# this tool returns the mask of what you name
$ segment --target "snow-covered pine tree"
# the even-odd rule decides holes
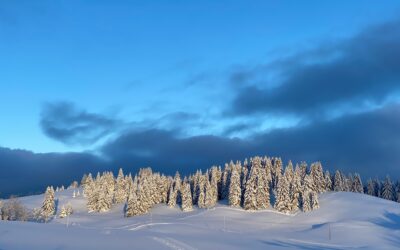
[[[73,212],[72,206],[69,202],[68,204],[62,206],[60,210],[59,217],[60,218],[64,218],[72,214]]]
[[[311,197],[312,195],[311,193],[315,192],[314,190],[313,183],[313,179],[310,175],[306,175],[304,179],[304,183],[302,193],[301,195],[302,199],[302,208],[303,212],[307,212],[312,210],[312,201]]]
[[[275,209],[279,211],[280,212],[287,213],[291,212],[291,198],[289,184],[286,178],[286,176],[281,176],[279,179],[277,187],[275,206]]]
[[[257,178],[259,171],[259,166],[255,165],[251,165],[250,173],[245,186],[244,199],[244,204],[243,202],[244,209],[249,210],[256,210],[258,209],[256,196],[257,192],[258,185],[257,184]]]
[[[170,185],[170,188],[168,198],[169,196],[168,201],[168,206],[172,208],[176,206],[176,194],[177,194],[174,189],[174,186],[172,185]]]
[[[301,176],[301,170],[299,166],[297,165],[295,169],[293,180],[290,186],[290,190],[291,200],[290,209],[292,212],[296,212],[299,209],[300,205],[300,199],[302,191]]]
[[[193,210],[192,195],[191,197],[190,185],[189,183],[185,183],[183,184],[182,199],[182,205],[181,207],[184,212],[188,211],[192,211]]]
[[[367,194],[373,196],[377,196],[376,191],[375,183],[373,182],[371,178],[369,180],[368,178],[367,185]]]
[[[352,186],[352,192],[360,193],[364,193],[363,188],[363,187],[360,175],[357,172],[354,176]]]
[[[67,215],[67,211],[64,205],[63,205],[60,210],[59,217],[60,218],[65,218]]]
[[[289,184],[290,183],[293,181],[294,176],[294,172],[293,165],[291,161],[289,161],[288,164],[285,169],[284,174],[286,178],[286,180]]]
[[[232,170],[230,178],[229,195],[228,194],[229,205],[233,207],[240,207],[241,201],[241,193],[240,176],[239,172],[240,166],[236,166],[232,168]]]
[[[393,185],[391,181],[389,176],[386,176],[382,189],[381,195],[383,199],[390,200],[394,201],[394,192]]]
[[[272,175],[272,185],[273,189],[276,189],[279,181],[279,179],[282,175],[282,172],[283,166],[281,158],[274,158],[273,162]]]
[[[140,211],[139,207],[139,203],[138,198],[135,191],[131,188],[128,196],[126,208],[125,215],[126,217],[130,217],[141,214]]]
[[[85,182],[83,186],[83,193],[84,197],[88,197],[92,194],[91,193],[95,187],[93,186],[95,186],[94,181],[92,177],[92,175],[90,172],[85,180]]]
[[[120,168],[118,173],[115,186],[114,197],[114,203],[117,204],[123,203],[125,202],[127,198],[126,187],[126,181],[122,168]]]
[[[207,182],[206,177],[203,175],[202,174],[199,182],[198,185],[197,193],[198,191],[198,197],[197,204],[199,208],[206,208],[206,201],[205,186],[205,182]]]
[[[312,177],[314,185],[314,191],[318,193],[324,192],[325,188],[325,180],[323,176],[323,171],[322,166],[320,162],[316,162],[316,163],[311,164],[310,171],[310,176]]]
[[[233,164],[225,164],[225,166],[224,170],[222,174],[221,181],[221,197],[219,198],[223,199],[227,198],[229,196],[230,182],[230,177],[232,170],[234,167],[232,160],[231,163]],[[239,178],[239,182],[240,184],[240,180]]]
[[[85,173],[82,177],[81,182],[80,183],[82,187],[85,185],[88,177],[87,173],[86,175]]]
[[[335,171],[334,182],[334,191],[338,192],[340,191],[344,191],[342,176],[339,170],[337,170]]]
[[[333,189],[332,177],[331,176],[329,171],[327,170],[326,169],[324,177],[325,179],[325,191],[332,191]]]
[[[40,211],[40,215],[42,219],[46,222],[52,218],[56,211],[55,210],[55,202],[54,191],[53,187],[47,187],[45,194],[44,200]]]
[[[302,185],[303,185],[305,176],[308,174],[308,166],[306,162],[301,162],[300,164],[301,180]]]
[[[264,166],[262,166],[262,162],[260,157],[255,157],[253,160],[253,165],[255,165],[259,170],[259,172],[257,176],[257,186],[256,197],[257,209],[264,209],[269,207],[270,205],[269,184],[269,182],[266,174],[267,174]]]
[[[207,208],[211,208],[215,206],[216,202],[215,195],[216,195],[214,189],[215,191],[214,185],[207,177],[205,188],[205,207]]]
[[[310,193],[311,203],[311,209],[314,210],[319,208],[318,194],[316,192],[312,192]]]

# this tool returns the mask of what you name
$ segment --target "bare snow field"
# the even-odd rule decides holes
[[[124,218],[123,206],[115,206],[111,211],[102,213],[86,213],[86,199],[81,196],[72,199],[72,190],[58,191],[55,196],[59,199],[58,208],[70,201],[75,212],[68,218],[56,218],[48,223],[20,222],[0,221],[0,249],[38,249],[42,250],[53,249],[61,250],[68,249],[182,249],[301,249],[305,250],[330,249],[400,249],[400,204],[371,196],[356,193],[336,192],[320,194],[320,209],[306,213],[300,212],[293,215],[282,214],[272,209],[253,212],[232,208],[220,203],[213,209],[195,209],[191,212],[183,212],[177,207],[173,209],[164,205],[157,205],[147,215]],[[43,195],[37,195],[20,198],[24,205],[31,209],[42,206]]]

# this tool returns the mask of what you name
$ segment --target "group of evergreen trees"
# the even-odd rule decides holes
[[[300,210],[306,212],[319,208],[318,193],[333,190],[334,182],[331,178],[329,172],[324,173],[320,163],[313,163],[309,170],[306,163],[297,164],[295,168],[290,161],[284,169],[281,158],[255,157],[248,161],[225,164],[224,170],[214,165],[204,173],[200,169],[194,174],[182,178],[178,172],[173,177],[155,173],[149,168],[142,169],[133,178],[131,174],[125,176],[121,168],[116,179],[111,172],[98,173],[95,179],[90,173],[82,178],[83,195],[87,198],[87,207],[89,212],[99,212],[108,211],[113,204],[126,203],[125,215],[128,217],[147,213],[154,204],[165,203],[170,207],[180,206],[183,211],[192,211],[194,204],[201,208],[213,208],[219,200],[226,199],[231,207],[241,207],[247,210],[265,209],[271,207],[271,201],[274,200],[273,207],[282,213],[291,213]]]

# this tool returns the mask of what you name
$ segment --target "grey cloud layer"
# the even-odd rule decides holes
[[[231,82],[234,86],[244,86],[239,88],[232,104],[228,111],[229,115],[251,115],[255,113],[288,113],[300,115],[308,115],[320,112],[329,112],[335,105],[342,104],[349,105],[354,108],[360,108],[368,104],[382,104],[392,93],[400,91],[400,22],[397,21],[366,29],[355,37],[329,45],[325,45],[273,63],[264,67],[261,66],[251,70],[241,70],[234,72],[230,78]],[[276,71],[283,80],[277,87],[269,88],[270,82],[265,80],[260,83],[259,79]]]
[[[94,143],[103,137],[113,132],[113,130],[117,127],[118,121],[100,114],[89,113],[83,110],[77,109],[73,104],[66,102],[59,102],[57,103],[47,103],[42,110],[40,124],[44,133],[51,138],[62,142],[66,144],[75,144],[86,145]]]

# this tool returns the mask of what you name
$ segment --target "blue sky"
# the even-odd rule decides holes
[[[397,32],[393,37],[382,29],[388,22],[391,29],[396,29],[400,8],[399,1],[250,1],[80,1],[6,1],[0,2],[0,147],[8,150],[21,149],[29,151],[33,154],[59,152],[89,153],[119,164],[129,162],[133,165],[160,163],[154,159],[160,155],[173,157],[182,151],[169,151],[159,145],[134,144],[155,132],[149,137],[172,142],[172,148],[188,144],[189,152],[204,144],[189,144],[194,140],[210,138],[221,141],[239,140],[240,147],[229,154],[214,155],[209,160],[233,158],[234,152],[260,154],[281,153],[288,158],[311,160],[321,159],[329,164],[361,172],[361,163],[352,168],[348,162],[337,162],[323,152],[299,152],[285,145],[277,149],[268,144],[255,146],[254,138],[266,136],[273,142],[277,132],[283,133],[282,138],[307,126],[323,127],[334,119],[370,119],[362,116],[370,112],[384,113],[390,108],[392,116],[397,112],[398,95],[397,76],[381,70],[380,66],[395,70],[396,63],[391,64],[380,40],[374,38],[381,34],[391,41],[397,41]],[[364,83],[352,73],[370,69],[382,72],[376,82]],[[356,64],[366,67],[349,72],[342,69],[351,64],[352,57]],[[338,79],[342,87],[330,80],[336,71],[344,77]],[[133,153],[135,158],[116,151],[122,144],[127,147],[122,149]],[[319,85],[303,84],[302,77],[310,82],[319,78]],[[181,167],[192,163],[188,161],[167,163]],[[324,93],[324,83],[333,94]],[[358,51],[359,43],[365,47],[365,51]],[[366,54],[375,64],[363,59]],[[323,72],[319,76],[306,72]],[[321,94],[321,99],[308,97]],[[304,86],[298,89],[284,86]],[[385,127],[373,131],[389,130]],[[295,100],[298,95],[303,100]],[[367,148],[359,156],[365,155]],[[130,141],[132,134],[137,136]]]

